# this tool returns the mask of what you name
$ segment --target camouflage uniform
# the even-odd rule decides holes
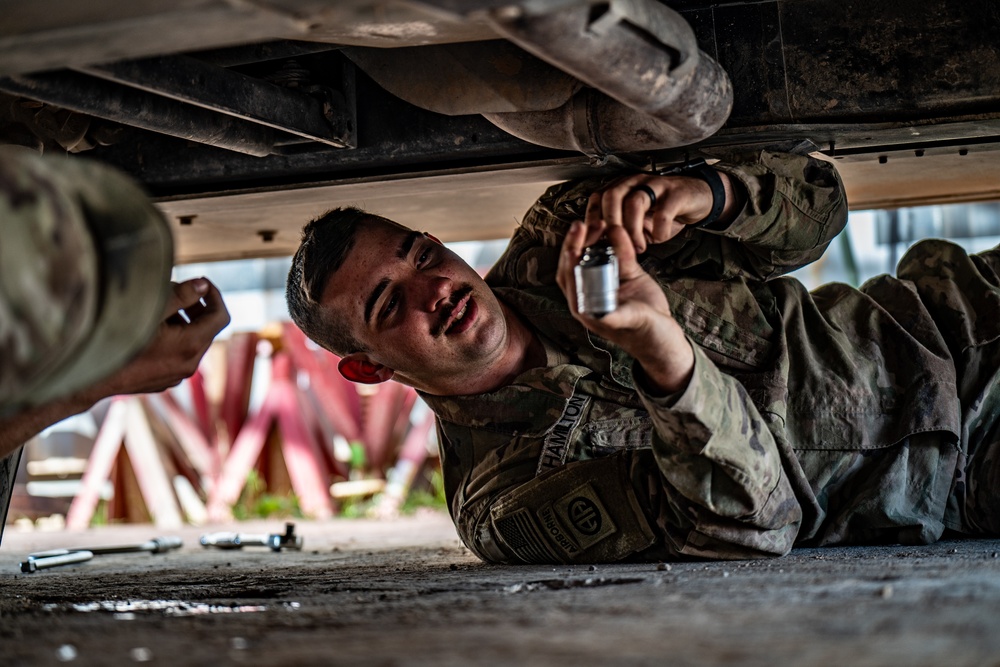
[[[96,163],[78,158],[44,158],[23,147],[0,147],[0,220],[4,221],[0,241],[0,416],[24,407],[42,404],[90,385],[120,367],[150,340],[163,316],[173,258],[172,239],[168,225],[141,190],[123,175]]]
[[[110,375],[144,347],[160,325],[170,288],[169,278],[173,260],[173,243],[168,225],[141,190],[127,178],[109,168],[87,160],[63,157],[43,157],[28,148],[0,145],[0,418],[67,396]],[[20,450],[0,459],[0,535],[10,500]]]
[[[488,283],[542,338],[549,356],[547,367],[526,371],[510,385],[480,396],[426,397],[438,416],[446,490],[452,516],[465,543],[483,559],[496,562],[577,562],[675,558],[747,558],[784,554],[794,545],[933,542],[948,528],[969,533],[1000,533],[1000,512],[991,510],[1000,478],[990,445],[999,441],[997,369],[1000,365],[1000,256],[996,250],[973,257],[944,241],[924,241],[901,260],[897,278],[882,275],[858,289],[834,283],[810,293],[796,280],[778,276],[818,258],[846,222],[846,201],[834,167],[804,156],[763,153],[746,165],[715,165],[743,183],[749,200],[740,217],[725,229],[692,229],[644,254],[642,265],[659,281],[696,354],[691,384],[677,395],[658,396],[643,388],[641,372],[623,351],[587,331],[572,319],[553,280],[559,249],[567,224],[582,217],[588,196],[601,181],[569,183],[552,188],[530,209],[503,257],[487,276]]]

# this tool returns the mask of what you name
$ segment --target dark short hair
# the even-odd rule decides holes
[[[310,222],[303,228],[301,243],[293,258],[286,284],[286,299],[291,319],[308,337],[330,352],[342,356],[358,351],[366,351],[350,330],[344,319],[322,307],[321,300],[329,279],[343,264],[354,245],[358,230],[364,223],[382,219],[358,208],[346,207],[331,210]]]

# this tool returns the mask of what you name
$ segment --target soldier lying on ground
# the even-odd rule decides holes
[[[352,380],[372,383],[394,378],[417,388],[437,414],[446,492],[460,537],[477,555],[490,562],[524,563],[703,558],[731,559],[781,555],[796,545],[934,542],[948,529],[968,535],[1000,534],[996,455],[1000,402],[1000,249],[970,257],[947,241],[926,241],[912,248],[898,265],[898,278],[881,275],[858,289],[835,283],[809,293],[798,281],[780,275],[815,260],[845,224],[847,209],[840,180],[832,165],[808,157],[764,152],[744,164],[715,164],[715,171],[668,176],[637,174],[612,182],[594,179],[554,186],[529,210],[505,253],[484,279],[436,240],[356,209],[336,210],[307,225],[289,276],[287,295],[293,319],[317,342],[342,357],[341,372]],[[606,234],[620,262],[619,308],[599,320],[577,312],[573,269],[584,248]]]
[[[47,426],[90,408],[99,400],[112,395],[160,391],[191,375],[216,334],[230,321],[218,290],[204,278],[171,285],[169,277],[174,255],[169,227],[139,188],[115,171],[84,159],[44,158],[25,148],[0,147],[0,215],[4,232],[0,244],[0,519],[6,514],[20,445]],[[181,307],[192,313],[190,324],[174,317]]]

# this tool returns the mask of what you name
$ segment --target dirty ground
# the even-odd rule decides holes
[[[481,563],[461,546],[446,515],[428,513],[391,521],[338,520],[296,523],[305,549],[275,553],[263,548],[223,551],[203,549],[197,539],[208,530],[236,529],[251,533],[282,532],[281,521],[178,530],[185,544],[178,552],[102,555],[84,563],[22,575],[18,564],[30,552],[61,547],[142,543],[157,535],[151,526],[110,527],[76,533],[18,533],[9,528],[0,548],[0,661],[6,667],[26,665],[124,665],[145,662],[164,665],[604,665],[1000,665],[1000,541],[943,542],[929,547],[802,549],[783,559],[745,562],[499,568]]]

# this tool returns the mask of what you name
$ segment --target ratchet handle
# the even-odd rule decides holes
[[[39,557],[35,557],[29,556],[26,561],[21,562],[20,566],[22,573],[31,573],[43,569],[82,562],[89,560],[94,556],[93,552],[85,550],[73,551],[64,553]]]

